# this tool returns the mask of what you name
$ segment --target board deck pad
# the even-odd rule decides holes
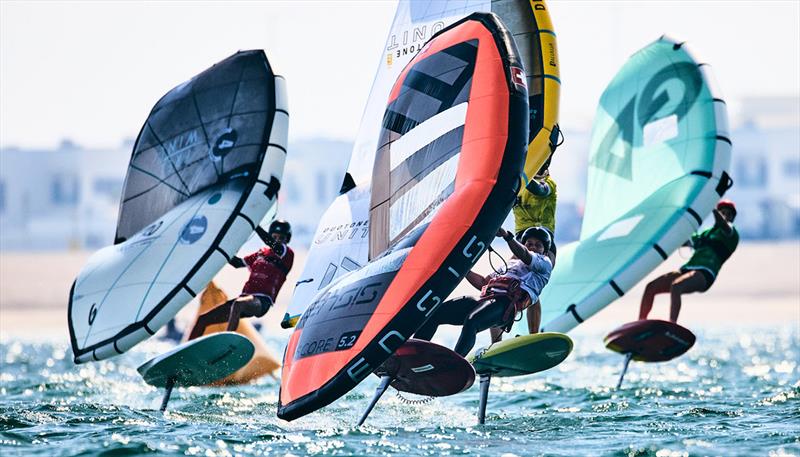
[[[608,349],[624,354],[632,354],[632,359],[636,361],[651,362],[659,362],[671,360],[685,353],[694,345],[696,337],[691,331],[675,323],[661,320],[639,320],[625,324],[611,332],[605,337],[604,342]]]
[[[171,378],[176,386],[194,386],[208,384],[228,376],[246,364],[254,354],[254,345],[245,337],[233,332],[221,332],[196,339],[183,344],[142,364],[138,369],[146,383],[158,387],[167,387],[168,382]]]
[[[391,386],[400,391],[421,395],[432,396],[447,396],[456,394],[467,389],[474,383],[475,371],[470,363],[450,349],[428,341],[410,339],[401,347],[374,372],[380,376],[391,376],[393,380]]]
[[[531,374],[546,370],[558,365],[570,354],[573,347],[573,342],[567,335],[553,332],[547,332],[520,336],[493,344],[484,350],[479,350],[470,360],[474,366],[477,373],[481,375],[488,374],[499,377],[510,377]]]

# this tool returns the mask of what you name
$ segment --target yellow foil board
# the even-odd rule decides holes
[[[520,336],[493,344],[484,350],[480,350],[469,359],[478,374],[491,374],[498,377],[507,377],[531,374],[549,369],[561,363],[572,352],[573,342],[567,335],[553,332],[546,332],[529,335]]]
[[[212,384],[213,385],[230,385],[247,383],[265,375],[270,375],[274,376],[274,372],[280,368],[281,364],[276,356],[266,345],[258,332],[251,323],[242,318],[235,332],[248,338],[255,347],[255,351],[249,363],[232,374]],[[211,281],[201,295],[200,306],[189,330],[193,327],[199,315],[228,300],[228,296]],[[227,323],[222,323],[209,326],[203,335],[208,335],[226,331]]]
[[[522,192],[527,181],[532,179],[550,155],[555,146],[550,140],[551,135],[558,121],[561,87],[557,43],[556,37],[550,16],[544,0],[529,0],[538,30],[538,37],[541,47],[543,75],[527,75],[533,79],[542,79],[544,87],[543,126],[529,142],[524,168],[525,182],[520,190]]]

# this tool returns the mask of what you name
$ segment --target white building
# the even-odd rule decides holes
[[[129,141],[114,150],[99,150],[85,149],[66,141],[54,150],[30,150],[7,148],[0,150],[0,250],[34,250],[95,249],[113,243],[121,192],[133,144]],[[293,226],[295,243],[300,245],[309,243],[321,215],[338,193],[350,153],[351,145],[342,141],[312,140],[289,144],[289,154],[279,196],[279,217],[289,220]]]
[[[748,238],[783,238],[800,236],[800,97],[755,97],[743,100],[740,116],[742,123],[731,132],[733,147],[731,174],[734,180],[734,187],[725,195],[736,202],[739,214],[736,225],[741,235]]]
[[[62,249],[73,248],[95,249],[111,243],[115,230],[119,201],[132,143],[128,142],[113,150],[88,150],[65,141],[56,150],[27,150],[8,148],[0,150],[0,250]],[[800,97],[762,97],[742,100],[739,126],[732,130],[733,152],[731,173],[736,185],[725,195],[737,203],[739,214],[736,224],[743,238],[783,238],[800,236]],[[291,143],[279,197],[278,216],[293,223],[294,245],[308,245],[323,212],[338,193],[352,148],[349,142],[325,140],[304,140]],[[557,239],[561,242],[577,239],[583,212],[590,133],[587,129],[572,128],[565,122],[566,141],[557,151],[550,170],[558,184]],[[514,222],[510,217],[505,226],[511,228]]]
[[[83,149],[66,140],[56,150],[25,150],[13,148],[3,149],[0,155],[0,249],[60,249],[86,247],[96,248],[113,240],[121,191],[131,147],[129,143],[116,150],[95,150]]]
[[[305,140],[290,143],[288,160],[285,165],[284,176],[279,197],[278,217],[287,220],[292,224],[293,234],[293,244],[308,246],[324,212],[338,194],[349,160],[353,143],[328,140]]]

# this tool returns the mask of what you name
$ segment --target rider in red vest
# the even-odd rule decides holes
[[[269,231],[265,231],[260,226],[256,228],[256,233],[267,246],[243,258],[233,256],[228,263],[237,268],[247,267],[250,271],[250,276],[243,288],[240,296],[228,301],[198,317],[197,321],[188,338],[191,340],[201,336],[209,325],[228,322],[227,331],[236,330],[240,317],[262,317],[273,304],[293,265],[294,253],[287,245],[291,238],[291,226],[287,221],[277,220],[270,225]]]

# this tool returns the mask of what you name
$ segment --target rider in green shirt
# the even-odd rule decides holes
[[[667,273],[655,279],[647,285],[640,306],[639,319],[646,319],[652,308],[655,295],[669,292],[671,296],[670,321],[676,322],[681,308],[681,295],[694,292],[705,292],[710,288],[716,278],[723,263],[732,255],[738,244],[739,238],[738,233],[732,223],[736,216],[736,208],[733,202],[729,200],[721,200],[713,211],[715,222],[714,226],[702,232],[694,234],[688,242],[694,249],[694,253],[688,262],[677,271]]]

